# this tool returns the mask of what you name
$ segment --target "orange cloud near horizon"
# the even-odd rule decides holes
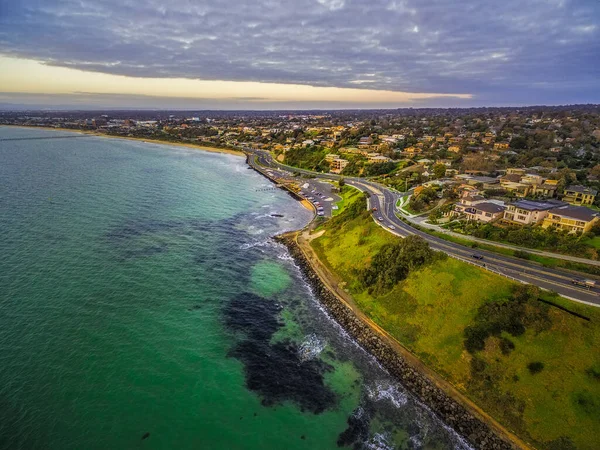
[[[405,104],[420,100],[442,98],[471,99],[474,95],[462,93],[418,93],[370,89],[327,87],[293,84],[175,78],[150,78],[115,75],[49,65],[39,61],[10,57],[0,56],[0,91],[7,93],[40,94],[121,94],[171,98],[180,98],[247,99],[253,103],[268,102],[291,102],[296,101],[315,102],[384,103]]]

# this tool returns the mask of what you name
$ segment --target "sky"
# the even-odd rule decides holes
[[[600,103],[600,0],[314,0],[135,0],[0,0],[0,107],[115,108],[217,109],[304,109],[496,106],[591,103]]]

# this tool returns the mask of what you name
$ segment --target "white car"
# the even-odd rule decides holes
[[[378,217],[379,222],[380,221],[383,221],[383,217],[379,216],[381,217]]]
[[[389,227],[391,230],[395,230],[395,226],[393,225],[389,225]]]

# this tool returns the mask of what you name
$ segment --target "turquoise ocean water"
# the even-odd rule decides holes
[[[331,320],[317,303],[285,249],[269,239],[274,234],[305,225],[312,215],[283,191],[264,191],[270,182],[246,167],[243,158],[169,146],[89,136],[70,139],[29,139],[72,135],[64,132],[0,127],[0,449],[281,449],[388,448],[467,449],[461,440],[395,382]]]

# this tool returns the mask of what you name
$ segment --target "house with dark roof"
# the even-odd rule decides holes
[[[537,201],[529,200],[519,200],[508,205],[504,214],[504,219],[511,222],[523,225],[528,225],[541,223],[552,209],[567,205],[565,202],[554,200]]]
[[[577,205],[592,205],[594,202],[597,194],[596,190],[584,186],[578,185],[573,185],[568,187],[564,189],[563,200],[566,202]]]
[[[572,233],[584,233],[589,231],[600,219],[600,213],[589,208],[581,206],[567,205],[555,208],[549,211],[543,222],[542,226],[545,228],[553,227],[562,230],[566,230]]]
[[[483,201],[474,202],[468,200],[455,205],[454,213],[465,216],[467,220],[476,220],[474,221],[489,223],[502,218],[504,213],[505,207],[497,203]],[[474,196],[468,199],[473,200]],[[483,197],[480,197],[482,201]]]

